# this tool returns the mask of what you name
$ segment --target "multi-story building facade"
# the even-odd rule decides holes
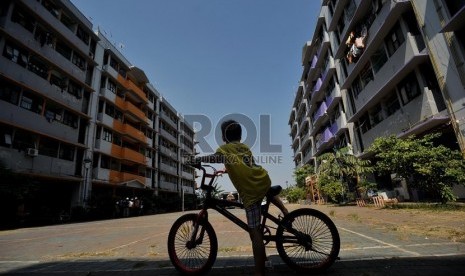
[[[0,103],[0,161],[14,172],[30,175],[40,187],[40,195],[44,197],[42,204],[54,202],[49,208],[68,210],[71,206],[87,204],[91,196],[127,197],[153,193],[163,196],[178,196],[182,191],[193,194],[195,185],[193,168],[181,165],[181,155],[194,153],[194,131],[171,105],[154,88],[143,70],[131,64],[103,34],[94,30],[90,21],[68,0],[12,1],[7,0],[0,3]]]
[[[413,134],[420,135],[438,130],[443,133],[443,141],[465,152],[464,136],[465,132],[465,103],[464,44],[463,40],[465,1],[405,1],[383,0],[372,1],[360,0],[323,0],[312,39],[304,45],[302,56],[303,71],[289,119],[294,157],[296,167],[306,164],[316,164],[316,157],[335,148],[350,146],[356,156],[367,157],[366,150],[377,137],[392,135],[403,137]]]

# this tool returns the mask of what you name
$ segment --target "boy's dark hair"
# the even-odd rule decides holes
[[[237,122],[233,120],[229,120],[222,123],[221,128],[223,139],[227,143],[241,140],[242,130],[241,125]]]

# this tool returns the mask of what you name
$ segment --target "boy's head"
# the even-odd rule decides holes
[[[221,128],[223,141],[227,143],[239,141],[241,140],[242,131],[241,127],[239,123],[233,120],[229,120],[222,123]]]

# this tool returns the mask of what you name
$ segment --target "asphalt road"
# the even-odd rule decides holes
[[[0,274],[5,275],[178,275],[169,261],[166,245],[167,236],[172,223],[183,213],[170,213],[157,215],[100,221],[8,230],[0,232]],[[341,239],[340,259],[324,275],[394,275],[398,276],[409,275],[465,275],[465,244],[446,240],[427,239],[419,236],[402,236],[384,229],[377,229],[353,221],[335,220]],[[218,258],[210,275],[253,275],[253,262],[250,241],[247,233],[217,213],[213,211],[208,215],[218,237],[219,247]],[[278,255],[271,242],[267,250],[274,267],[268,271],[268,275],[286,275],[295,273],[285,266]],[[245,218],[243,210],[236,209],[231,210],[241,218]]]

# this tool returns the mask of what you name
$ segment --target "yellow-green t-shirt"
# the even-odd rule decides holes
[[[260,166],[254,165],[252,153],[247,145],[239,142],[231,142],[223,145],[219,147],[216,153],[223,155],[225,159],[224,163],[228,174],[234,186],[242,199],[245,208],[246,208],[253,204],[262,200],[266,194],[271,185],[271,181],[266,170]]]

